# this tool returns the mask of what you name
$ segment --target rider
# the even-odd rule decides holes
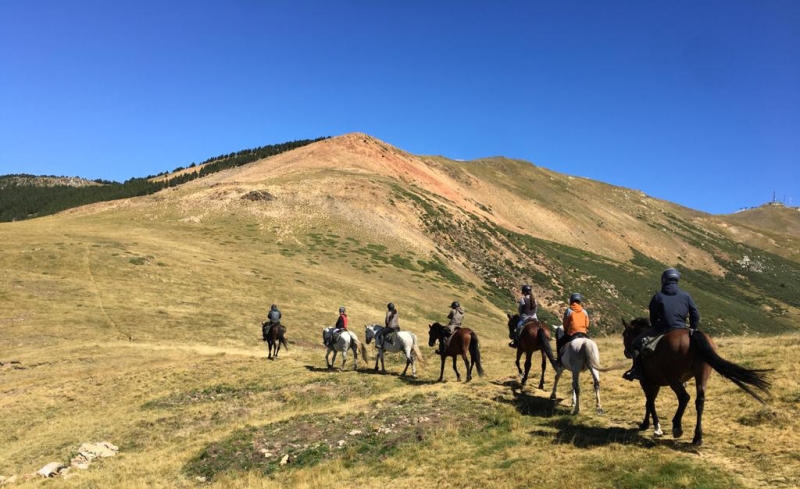
[[[535,299],[532,294],[532,290],[531,286],[526,284],[522,286],[521,290],[523,295],[519,302],[518,309],[518,313],[520,317],[509,346],[516,349],[520,333],[524,324],[533,319],[537,319],[537,312],[538,306]]]
[[[331,332],[328,346],[331,346],[333,344],[333,340],[336,334],[347,330],[348,321],[348,317],[346,313],[346,309],[344,306],[340,306],[339,311],[339,316],[336,323]]]
[[[456,328],[461,328],[463,322],[464,312],[457,300],[451,303],[451,309],[447,317],[449,321],[448,325],[444,328],[444,336],[440,342],[440,348],[435,353],[442,355],[451,336],[454,332]]]
[[[583,297],[578,293],[572,293],[569,300],[570,306],[565,312],[562,321],[562,325],[564,329],[564,334],[561,338],[557,339],[557,363],[561,362],[562,349],[571,341],[576,338],[584,337],[588,337],[589,316],[587,311],[582,306]]]
[[[267,342],[267,336],[273,326],[280,324],[281,314],[276,304],[272,304],[267,316],[267,322],[262,326],[262,330],[263,340]]]
[[[376,334],[376,345],[382,345],[386,335],[400,330],[398,319],[399,314],[393,302],[387,305],[387,312],[385,318],[385,327]]]
[[[630,381],[642,379],[641,364],[642,353],[650,352],[645,346],[652,338],[664,334],[673,329],[686,329],[686,321],[688,317],[691,334],[697,329],[700,318],[699,312],[692,298],[689,294],[678,287],[678,282],[682,275],[674,268],[669,268],[662,273],[661,277],[662,289],[654,295],[650,302],[649,307],[650,320],[652,327],[638,336],[632,343],[632,352],[633,364],[631,369],[623,374],[623,378]]]

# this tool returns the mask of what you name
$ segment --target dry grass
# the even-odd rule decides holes
[[[381,213],[381,199],[367,183],[341,196],[354,201],[345,206],[327,202],[322,191],[331,173],[321,170],[303,193],[298,182],[288,179],[275,191],[282,208],[246,206],[237,199],[236,187],[195,185],[142,199],[99,205],[37,220],[0,225],[0,312],[0,476],[28,474],[55,460],[65,461],[84,442],[107,440],[121,447],[119,455],[49,483],[47,487],[378,487],[396,483],[429,487],[531,487],[573,485],[581,487],[795,487],[800,485],[798,410],[800,395],[797,336],[757,338],[727,337],[717,341],[725,358],[753,367],[774,368],[774,399],[763,407],[717,375],[712,377],[706,406],[705,445],[697,451],[688,440],[656,439],[635,429],[643,414],[644,399],[637,386],[624,382],[617,372],[602,376],[605,417],[594,416],[590,377],[584,376],[583,415],[571,418],[567,404],[550,404],[547,391],[517,390],[512,351],[506,346],[504,313],[480,298],[468,281],[455,285],[435,273],[404,268],[404,263],[427,258],[433,246],[419,233]],[[479,333],[487,376],[467,385],[456,382],[448,364],[446,384],[436,384],[439,360],[423,345],[429,364],[416,381],[397,377],[404,364],[398,355],[386,357],[390,375],[374,375],[362,361],[359,371],[325,371],[319,329],[334,322],[339,304],[347,305],[354,329],[363,336],[363,324],[381,322],[386,301],[398,303],[402,325],[427,343],[426,324],[444,318],[449,302],[457,298],[467,310],[466,325]],[[272,302],[281,305],[290,346],[277,361],[267,361],[258,325]],[[619,337],[598,339],[605,365],[622,360]],[[293,457],[285,467],[252,451],[266,446]],[[660,395],[658,408],[667,425],[676,404],[670,391]],[[694,409],[690,406],[683,425],[688,434],[694,426]],[[202,453],[233,454],[206,464]],[[559,395],[568,398],[569,379],[565,377]],[[22,480],[16,486],[35,487],[41,482]],[[212,478],[203,484],[197,480],[202,470]],[[295,222],[307,210],[313,214],[304,221]]]

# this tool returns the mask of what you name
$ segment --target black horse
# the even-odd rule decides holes
[[[288,350],[288,346],[285,339],[286,328],[282,324],[278,323],[269,328],[269,323],[262,323],[262,330],[263,340],[267,342],[268,346],[268,359],[277,359],[281,344]]]

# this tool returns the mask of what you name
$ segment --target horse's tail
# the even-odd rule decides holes
[[[539,340],[541,347],[554,369],[558,370],[557,369],[556,359],[553,354],[550,343],[550,339],[547,333],[545,328],[540,327],[537,332],[537,336]]]
[[[285,327],[281,326],[280,325],[280,329],[278,331],[278,338],[277,338],[286,350],[288,351],[288,345],[285,339],[285,331],[286,331]]]
[[[484,371],[481,364],[480,357],[479,340],[477,334],[473,331],[470,333],[471,337],[469,346],[470,354],[475,364],[479,376],[482,377],[484,376]]]
[[[420,366],[425,367],[426,365],[426,361],[422,354],[422,353],[416,341],[416,337],[414,337],[414,342],[412,346],[412,354],[415,360],[419,362]]]
[[[352,340],[355,344],[355,348],[359,348],[363,361],[369,361],[368,355],[368,351],[365,345],[356,338],[355,337],[351,335]]]
[[[750,387],[751,385],[771,398],[770,390],[772,384],[768,379],[766,374],[773,369],[748,369],[726,360],[719,356],[706,335],[699,331],[695,331],[690,337],[692,342],[696,348],[701,359],[708,364],[721,375],[731,381],[743,390],[760,402],[765,403],[761,395]]]
[[[628,366],[625,363],[619,362],[608,367],[601,367],[600,362],[599,349],[594,341],[588,339],[584,344],[583,350],[586,364],[592,369],[602,372],[606,372],[615,370],[619,370]]]

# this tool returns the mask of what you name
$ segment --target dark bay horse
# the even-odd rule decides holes
[[[281,324],[279,323],[268,329],[269,324],[265,322],[266,323],[262,323],[262,332],[264,340],[268,345],[268,359],[277,359],[281,344],[288,350],[288,346],[285,339],[286,328]],[[273,349],[274,351],[274,357],[273,354]]]
[[[655,436],[663,435],[655,408],[655,400],[662,386],[669,386],[676,394],[679,404],[673,419],[673,436],[678,439],[683,433],[681,423],[683,415],[690,398],[683,383],[694,377],[696,386],[696,398],[695,402],[697,417],[693,444],[698,446],[702,445],[702,419],[707,383],[713,369],[763,404],[764,400],[754,388],[768,395],[771,384],[766,375],[769,369],[747,369],[724,359],[717,354],[715,344],[706,334],[699,330],[691,333],[689,329],[672,329],[660,340],[652,354],[642,358],[641,366],[644,379],[639,382],[646,396],[645,417],[639,428],[645,431],[649,426],[649,417],[652,416]],[[651,327],[647,318],[637,318],[629,323],[624,320],[623,342],[628,356],[638,335]]]
[[[467,371],[467,376],[466,381],[469,382],[472,378],[472,373],[473,365],[477,370],[478,375],[482,377],[484,374],[481,364],[480,358],[479,341],[476,333],[467,328],[456,328],[451,337],[447,349],[441,354],[441,366],[439,382],[443,381],[443,376],[445,361],[446,357],[453,357],[453,368],[457,377],[457,381],[460,381],[460,374],[457,368],[457,357],[461,356],[465,364]],[[445,341],[445,333],[446,327],[437,322],[429,326],[429,346],[434,347],[437,341],[441,342]],[[470,355],[471,363],[467,360],[467,351]]]
[[[531,364],[531,359],[533,352],[540,350],[542,359],[541,366],[541,376],[538,388],[544,390],[544,377],[548,358],[554,369],[557,370],[556,360],[553,355],[550,345],[550,334],[546,325],[536,319],[534,319],[523,326],[517,345],[516,356],[516,364],[520,376],[522,377],[520,382],[522,387],[524,387],[529,375]],[[509,335],[512,339],[520,317],[518,314],[513,315],[507,314],[508,320]],[[520,359],[523,353],[526,355],[524,373],[520,366]]]

